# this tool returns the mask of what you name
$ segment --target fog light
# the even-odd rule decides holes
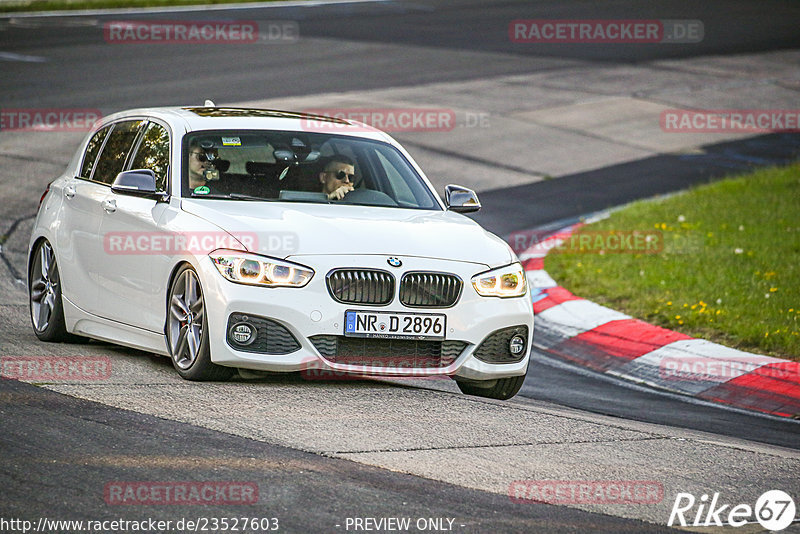
[[[525,338],[520,335],[515,335],[510,339],[509,344],[509,351],[512,355],[516,356],[520,354],[524,351],[525,347]]]
[[[248,323],[240,322],[232,326],[229,332],[229,336],[236,344],[244,346],[250,345],[256,338],[256,329]]]

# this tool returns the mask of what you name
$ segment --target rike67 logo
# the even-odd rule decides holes
[[[796,507],[795,503],[791,496],[782,490],[771,490],[764,493],[757,499],[754,508],[747,504],[740,504],[734,505],[721,501],[719,492],[715,492],[709,501],[709,494],[703,494],[698,501],[691,493],[678,493],[672,508],[667,526],[679,525],[683,527],[690,526],[699,526],[703,527],[716,526],[726,526],[739,527],[757,522],[766,530],[774,532],[784,530],[795,521]]]

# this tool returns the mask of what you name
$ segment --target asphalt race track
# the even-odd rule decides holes
[[[355,532],[347,518],[450,518],[453,532],[663,532],[677,492],[720,492],[732,502],[751,502],[766,490],[783,489],[800,505],[800,422],[756,415],[657,392],[534,354],[522,392],[508,404],[465,397],[448,380],[391,380],[352,382],[305,382],[296,377],[241,378],[226,384],[181,383],[167,360],[102,343],[52,346],[38,342],[30,329],[23,278],[25,246],[43,187],[64,169],[83,133],[0,131],[0,356],[109,356],[114,367],[113,379],[103,384],[0,382],[0,519],[165,519],[242,516],[279,518],[281,532]],[[91,108],[106,113],[139,106],[199,104],[209,97],[222,104],[265,101],[312,102],[320,94],[329,102],[392,101],[411,106],[430,102],[413,91],[431,84],[447,85],[454,109],[495,109],[502,104],[473,88],[503,80],[506,88],[542,76],[541,97],[554,105],[584,85],[601,87],[647,84],[647,79],[615,80],[616,73],[646,69],[658,86],[678,93],[704,90],[703,83],[741,99],[716,106],[733,107],[750,95],[729,65],[767,65],[752,74],[770,80],[770,69],[787,68],[798,72],[775,83],[775,99],[749,106],[776,108],[800,96],[800,68],[781,58],[800,49],[800,4],[789,1],[634,2],[544,2],[413,0],[159,13],[41,17],[0,17],[0,108]],[[656,195],[666,194],[752,167],[794,161],[800,154],[800,133],[780,133],[743,136],[702,144],[702,150],[641,150],[641,146],[606,145],[602,132],[583,134],[585,143],[558,141],[568,153],[601,158],[604,164],[580,163],[564,173],[546,169],[547,151],[527,152],[537,138],[502,132],[502,113],[494,111],[488,146],[474,147],[481,138],[400,133],[396,136],[424,166],[450,175],[430,178],[436,185],[473,179],[484,208],[473,218],[500,236]],[[704,40],[690,44],[519,46],[508,39],[510,20],[535,19],[686,19],[703,21]],[[131,20],[252,20],[264,24],[290,20],[298,25],[301,38],[285,43],[193,45],[111,45],[103,40],[104,21]],[[112,506],[104,499],[104,487],[115,481],[186,481],[251,481],[259,487],[256,506]],[[506,490],[514,480],[601,480],[658,480],[665,492],[662,501],[652,505],[574,504],[563,506],[510,500]],[[740,530],[757,533],[758,522]]]
[[[684,1],[676,0],[646,3],[618,2],[608,5],[557,2],[483,2],[475,0],[361,3],[307,8],[280,8],[169,14],[168,19],[298,21],[304,38],[287,46],[160,46],[151,45],[102,47],[102,26],[95,23],[122,18],[110,16],[60,22],[53,20],[19,20],[9,24],[2,36],[5,51],[52,58],[49,62],[34,67],[13,61],[5,64],[3,99],[4,107],[41,106],[96,107],[114,109],[173,104],[177,101],[199,101],[211,95],[223,102],[237,102],[262,98],[370,88],[405,86],[447,80],[464,80],[563,68],[573,62],[590,62],[606,65],[679,57],[774,50],[797,47],[796,17],[799,9],[793,2],[774,0],[759,2],[713,0],[700,4],[687,13]],[[643,18],[669,18],[706,20],[704,40],[688,48],[656,44],[632,47],[623,45],[519,47],[508,41],[508,22],[515,19],[538,18],[590,19]],[[162,19],[164,14],[151,14],[136,19]]]

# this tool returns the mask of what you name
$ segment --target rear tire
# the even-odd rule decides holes
[[[66,328],[63,308],[61,282],[54,251],[51,244],[45,240],[41,240],[36,246],[33,253],[33,259],[30,265],[28,277],[29,308],[31,321],[35,335],[39,340],[47,342],[85,342],[87,339],[69,333]]]
[[[166,331],[169,351],[173,365],[183,379],[197,381],[221,381],[229,378],[237,371],[233,368],[216,365],[211,360],[207,322],[202,289],[197,274],[192,267],[186,265],[177,272],[170,288],[167,309]]]
[[[521,388],[525,379],[525,375],[485,381],[487,385],[474,381],[465,381],[457,380],[457,384],[459,388],[464,394],[502,400],[507,400],[515,396]]]

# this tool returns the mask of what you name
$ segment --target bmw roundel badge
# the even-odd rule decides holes
[[[393,267],[399,267],[402,265],[402,261],[399,258],[395,257],[389,257],[387,261],[388,264]]]

